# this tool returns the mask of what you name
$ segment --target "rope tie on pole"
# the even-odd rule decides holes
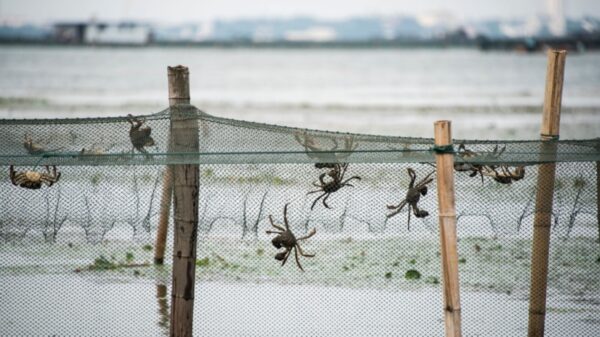
[[[560,135],[555,135],[545,134],[541,133],[543,134],[540,134],[542,142],[543,141],[558,141],[560,137],[558,136]]]
[[[434,145],[431,149],[430,147],[430,151],[434,152],[437,154],[454,154],[455,152],[454,148],[452,144],[448,144],[450,145],[442,145],[444,146]]]

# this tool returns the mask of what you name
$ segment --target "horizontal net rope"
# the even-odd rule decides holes
[[[436,153],[454,153],[457,162],[486,165],[529,165],[548,162],[575,162],[600,161],[600,138],[585,140],[548,140],[506,141],[454,140],[454,147],[443,148],[435,147],[433,139],[368,135],[322,131],[287,127],[215,117],[205,113],[190,105],[180,105],[149,115],[101,118],[0,120],[0,165],[29,166],[111,166],[185,164],[189,163],[208,164],[285,163],[345,162],[354,163],[434,163]],[[171,114],[175,112],[188,123],[198,123],[200,148],[197,152],[170,152],[168,147],[171,119]]]

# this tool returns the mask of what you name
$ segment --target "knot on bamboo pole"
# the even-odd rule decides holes
[[[446,306],[445,311],[451,313],[460,313],[461,309],[460,307],[454,307],[454,308],[450,306]]]
[[[197,257],[194,255],[185,255],[180,251],[179,251],[175,253],[171,256],[181,259],[186,259],[191,258],[195,259]]]
[[[177,299],[192,300],[192,302],[195,298],[195,296],[189,296],[173,294],[171,296],[172,299]]]

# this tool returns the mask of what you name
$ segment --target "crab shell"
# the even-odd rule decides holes
[[[20,187],[22,187],[30,189],[40,189],[42,185],[41,178],[41,174],[37,172],[29,171],[28,171],[24,173],[23,174],[27,180],[19,184]]]
[[[41,175],[39,172],[31,171],[26,171],[24,174],[28,181],[33,182],[40,182],[41,180]]]
[[[283,233],[278,235],[272,239],[272,243],[275,248],[279,249],[282,247],[290,248],[294,246],[296,244],[296,240],[292,233],[288,231],[287,231]]]

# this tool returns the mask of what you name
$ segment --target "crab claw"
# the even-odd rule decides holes
[[[415,215],[418,218],[423,218],[428,216],[430,214],[427,211],[423,210],[418,210]]]
[[[277,236],[271,240],[272,244],[275,248],[280,249],[282,247],[281,240],[279,237],[280,236]]]

